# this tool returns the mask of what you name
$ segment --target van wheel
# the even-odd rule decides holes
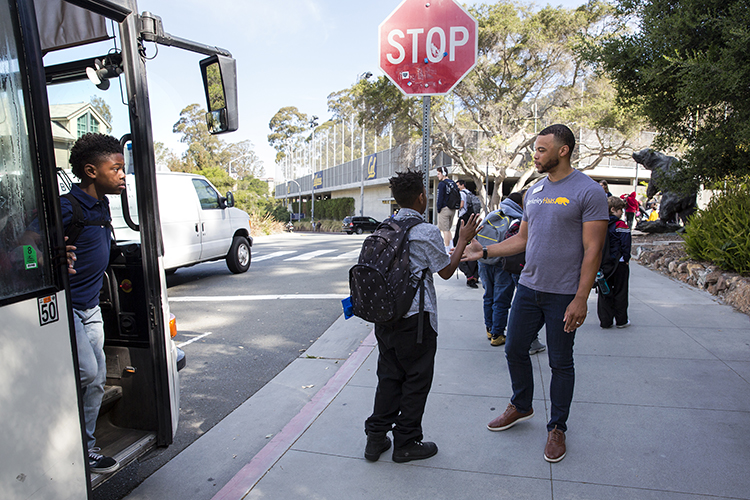
[[[356,233],[359,235],[363,234],[363,229],[360,227],[359,226],[356,230]]]
[[[233,240],[230,250],[226,257],[226,262],[230,271],[235,274],[243,273],[247,271],[251,262],[251,251],[249,242],[244,236],[236,236]]]

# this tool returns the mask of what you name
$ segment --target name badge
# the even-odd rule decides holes
[[[543,190],[544,185],[541,185],[532,190],[532,194],[535,194]]]

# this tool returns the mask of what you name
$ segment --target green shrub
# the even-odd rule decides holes
[[[710,261],[722,269],[745,275],[750,274],[750,179],[728,181],[726,189],[714,195],[706,209],[697,212],[688,220],[684,235],[686,252],[693,260]]]

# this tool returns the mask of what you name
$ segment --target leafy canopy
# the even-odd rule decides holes
[[[679,185],[687,185],[697,180],[707,184],[730,175],[744,176],[750,173],[750,39],[750,6],[746,0],[619,0],[619,17],[623,30],[633,26],[638,28],[602,41],[590,55],[612,79],[617,90],[619,102],[647,117],[660,133],[655,147],[684,151]]]

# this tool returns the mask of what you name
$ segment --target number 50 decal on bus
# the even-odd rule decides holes
[[[50,296],[38,298],[38,303],[40,326],[42,326],[57,321],[59,317],[56,295],[50,295]]]

